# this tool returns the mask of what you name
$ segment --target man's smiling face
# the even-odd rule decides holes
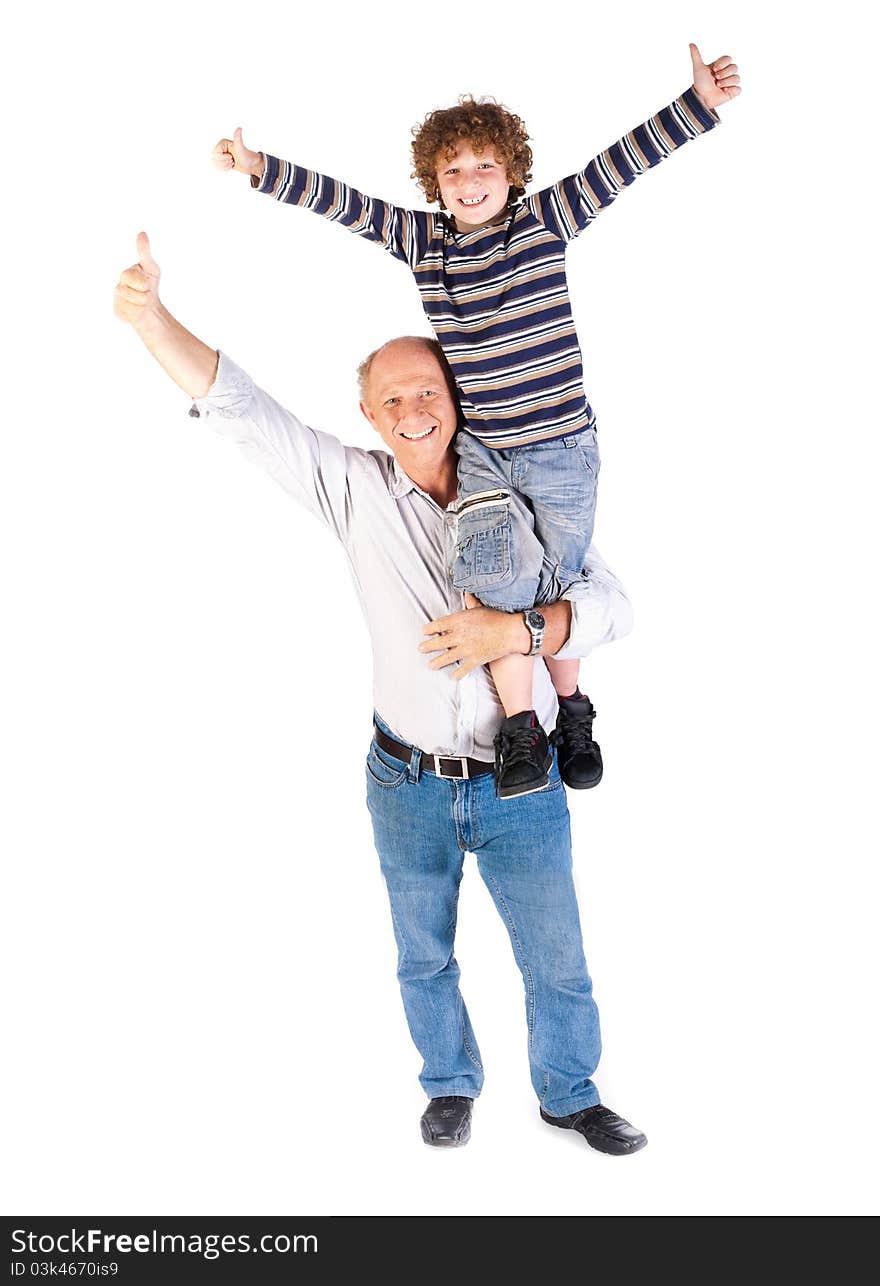
[[[361,409],[405,472],[415,480],[426,477],[443,464],[458,425],[458,407],[450,389],[445,372],[432,349],[415,339],[404,338],[390,342],[377,352],[370,366]]]
[[[499,162],[492,151],[475,152],[469,144],[463,141],[457,146],[455,154],[451,159],[440,152],[436,158],[437,182],[443,203],[459,225],[481,225],[493,219],[507,207],[510,186],[506,166]]]

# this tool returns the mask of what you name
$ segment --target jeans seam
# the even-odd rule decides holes
[[[498,900],[509,926],[511,937],[520,960],[523,973],[526,979],[527,989],[527,1017],[528,1045],[531,1053],[533,1042],[535,1006],[535,987],[532,972],[526,960],[521,941],[514,921],[498,884],[493,875],[489,873],[489,877],[496,892]]]
[[[464,1001],[459,989],[458,999],[459,1001],[459,1019],[461,1034],[462,1044],[468,1056],[478,1071],[483,1073],[484,1069],[481,1063],[474,1053],[470,1046],[467,1036],[466,1027],[464,1020]]]
[[[389,896],[389,904],[393,927],[398,944],[398,951],[397,974],[399,979],[400,971],[406,958],[408,949],[406,938],[402,931],[398,917],[396,914],[391,898]]]

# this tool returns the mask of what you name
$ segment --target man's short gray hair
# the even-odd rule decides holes
[[[435,338],[422,335],[407,335],[387,341],[368,355],[359,365],[357,373],[360,400],[366,403],[370,372],[374,359],[391,344],[403,342],[411,342],[423,346],[436,357],[444,374],[451,395],[457,401],[458,395],[453,374],[440,344]]]

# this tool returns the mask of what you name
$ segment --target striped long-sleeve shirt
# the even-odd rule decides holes
[[[404,209],[365,195],[339,181],[266,154],[262,179],[252,181],[256,188],[280,201],[305,207],[384,247],[413,270],[425,311],[455,375],[468,429],[490,448],[509,448],[572,434],[592,426],[596,418],[584,392],[582,362],[569,299],[565,268],[565,249],[633,180],[691,139],[713,128],[720,120],[691,89],[601,153],[582,170],[511,206],[500,220],[480,229],[458,231],[451,217],[441,213]]]

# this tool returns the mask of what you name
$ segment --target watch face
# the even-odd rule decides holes
[[[545,619],[541,613],[534,609],[528,611],[528,623],[531,628],[540,630],[545,628]]]

